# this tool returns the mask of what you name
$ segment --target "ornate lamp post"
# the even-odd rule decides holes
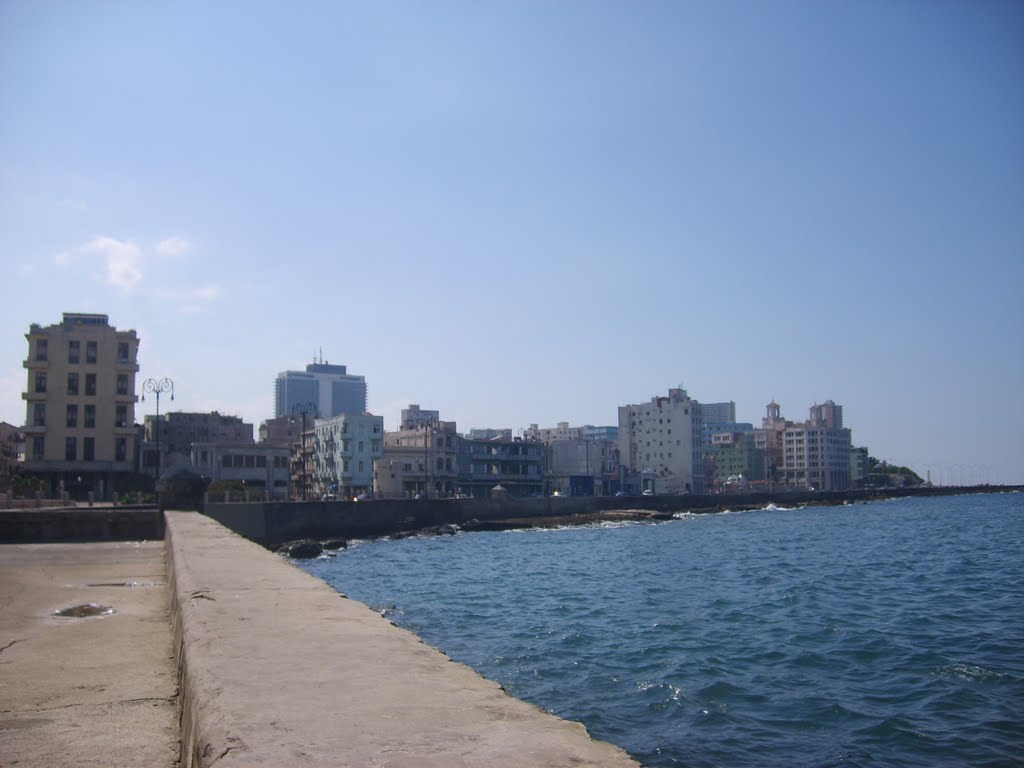
[[[303,501],[307,501],[307,463],[305,439],[306,427],[306,419],[307,415],[312,414],[315,420],[317,409],[316,404],[310,401],[305,403],[298,403],[294,405],[292,410],[293,414],[300,414],[302,419],[302,432],[300,440],[300,450],[302,473],[302,495]]]
[[[140,401],[145,401],[145,393],[155,394],[156,398],[156,415],[155,426],[156,432],[157,466],[156,476],[159,480],[161,463],[160,440],[159,403],[161,393],[170,392],[172,402],[174,398],[174,385],[172,380],[166,377],[161,379],[148,378],[143,383],[143,394]]]

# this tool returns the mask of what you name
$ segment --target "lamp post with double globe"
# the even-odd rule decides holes
[[[165,377],[160,379],[148,378],[143,382],[143,394],[140,400],[145,401],[145,393],[155,394],[156,400],[156,415],[154,424],[156,433],[156,448],[157,452],[156,467],[156,476],[159,481],[161,463],[160,440],[159,403],[161,393],[170,393],[170,398],[173,402],[174,396],[174,385],[171,379]]]

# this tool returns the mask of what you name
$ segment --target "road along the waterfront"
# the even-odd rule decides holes
[[[175,667],[172,647],[163,541],[74,544],[11,544],[0,546],[0,766],[63,768],[67,766],[130,766],[168,768],[177,765],[179,749]],[[111,608],[113,612],[95,616],[59,617],[54,612],[90,604]]]
[[[506,694],[501,688],[368,609],[282,559],[196,512],[167,512],[166,519],[175,643],[181,667],[182,766],[293,765],[319,766],[544,768],[557,766],[636,767],[637,763],[618,747],[591,739],[582,725],[560,719]]]

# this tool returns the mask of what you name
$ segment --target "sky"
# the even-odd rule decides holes
[[[699,402],[736,401],[738,419],[759,424],[771,399],[795,422],[825,399],[841,404],[855,444],[940,482],[1024,483],[1024,4],[1010,1],[886,0],[739,2],[544,0],[438,2],[92,2],[3,0],[0,11],[0,421],[24,424],[28,325],[60,323],[62,312],[95,312],[140,335],[140,376],[174,380],[174,410],[220,410],[256,424],[273,416],[273,379],[321,358],[367,378],[369,407],[392,430],[409,402],[438,411],[459,428],[617,424],[617,406],[647,401],[681,384]]]

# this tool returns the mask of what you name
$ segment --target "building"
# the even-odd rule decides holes
[[[48,493],[55,496],[66,492],[77,498],[110,499],[115,492],[129,489],[134,478],[136,447],[135,419],[137,359],[139,340],[135,330],[120,331],[110,325],[106,314],[64,313],[61,323],[44,327],[33,323],[26,337],[30,351],[24,363],[28,377],[27,391],[23,395],[27,405],[25,470],[41,478]]]
[[[548,492],[557,492],[564,495],[608,495],[618,490],[618,427],[585,425],[581,427],[570,427],[568,422],[559,422],[555,428],[539,428],[537,424],[531,424],[523,433],[524,439],[545,444],[547,459],[545,478]]]
[[[410,426],[384,435],[384,457],[374,465],[374,493],[386,498],[449,498],[459,494],[458,472],[459,440],[454,422],[405,421],[403,412],[403,421]]]
[[[528,440],[538,441],[547,444],[557,441],[575,440],[579,440],[583,438],[583,427],[569,427],[569,422],[559,422],[556,427],[540,429],[537,424],[531,424],[523,433],[523,437]]]
[[[781,406],[773,400],[766,407],[766,415],[762,420],[762,428],[754,431],[755,447],[764,451],[765,463],[765,479],[770,485],[781,480],[781,475],[783,464],[783,434],[788,426],[793,424],[781,417]]]
[[[437,424],[440,420],[439,415],[439,411],[433,410],[422,410],[418,404],[410,404],[408,408],[401,410],[401,415],[400,430],[411,430],[425,424]]]
[[[543,444],[518,438],[510,439],[501,436],[492,439],[462,438],[458,441],[458,482],[462,494],[477,498],[490,498],[493,490],[499,486],[511,496],[522,497],[542,494],[544,490],[544,472],[545,452]]]
[[[734,401],[719,403],[701,403],[701,423],[730,423],[736,421],[736,406]]]
[[[707,490],[739,490],[747,487],[751,483],[759,483],[765,479],[766,466],[764,449],[756,447],[755,435],[751,430],[715,434],[710,445],[705,445],[703,449],[704,476]]]
[[[856,447],[851,449],[850,454],[850,479],[851,487],[858,487],[866,481],[869,474],[869,451],[867,447]]]
[[[7,490],[10,486],[12,479],[20,469],[20,455],[24,441],[22,433],[18,428],[5,422],[0,422],[0,491]]]
[[[781,468],[779,479],[788,486],[827,491],[846,490],[851,487],[851,430],[833,425],[842,424],[842,408],[827,400],[825,405],[811,407],[808,421],[801,423],[784,422],[784,428],[778,433],[782,449]],[[771,419],[774,427],[781,420]]]
[[[316,362],[306,366],[305,372],[287,371],[279,373],[275,382],[275,418],[295,413],[296,408],[313,403],[316,418],[331,418],[343,413],[362,414],[366,412],[367,402],[367,388],[364,376],[349,375],[345,366]]]
[[[146,473],[155,472],[156,468],[164,464],[162,458],[172,454],[190,455],[193,443],[253,444],[254,427],[237,416],[223,415],[215,411],[210,413],[200,412],[172,412],[160,415],[159,422],[155,416],[145,415],[144,420],[144,440],[141,466]],[[156,454],[158,447],[162,460],[157,463]]]
[[[621,468],[623,489],[633,493],[645,492],[657,494],[685,493],[697,490],[695,484],[694,451],[700,447],[699,415],[694,412],[699,407],[683,389],[672,388],[665,397],[654,397],[649,403],[619,406],[619,459]]]
[[[259,428],[259,443],[285,447],[289,447],[298,442],[301,436],[302,426],[302,416],[286,415],[263,421]]]
[[[255,498],[270,500],[287,500],[289,496],[289,448],[255,443],[251,441],[238,443],[194,441],[191,445],[189,454],[192,464],[202,475],[211,479],[211,487],[215,483],[239,483],[244,490],[252,493]]]
[[[350,498],[372,491],[374,462],[383,457],[383,417],[365,413],[355,414],[345,413],[332,418],[316,420],[314,428],[312,487],[313,497],[334,496],[338,498]]]
[[[492,440],[511,441],[513,438],[513,429],[476,428],[469,431],[466,439],[473,440]]]
[[[810,420],[815,421],[822,422],[831,429],[843,429],[843,407],[835,404],[831,399],[822,404],[815,404],[810,409]]]

